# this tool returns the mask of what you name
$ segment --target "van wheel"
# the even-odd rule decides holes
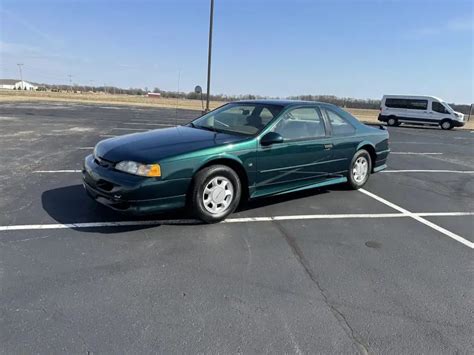
[[[392,116],[390,116],[387,120],[387,125],[390,126],[399,126],[398,119],[396,117]]]
[[[222,165],[214,165],[203,169],[195,175],[190,198],[190,204],[196,217],[207,223],[216,223],[223,220],[236,209],[239,203],[241,195],[241,185],[240,180],[236,172],[228,166]]]
[[[453,126],[450,120],[444,119],[446,120],[441,121],[440,126],[443,130],[449,130],[453,128]]]
[[[357,151],[352,159],[349,169],[348,176],[348,183],[349,188],[356,190],[362,187],[367,181],[372,170],[372,164],[371,160],[370,155],[366,150],[362,149]]]

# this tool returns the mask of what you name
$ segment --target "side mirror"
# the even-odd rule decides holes
[[[263,136],[260,141],[260,144],[263,146],[268,146],[273,144],[282,143],[283,143],[284,140],[282,136],[279,134],[275,132],[269,132]]]

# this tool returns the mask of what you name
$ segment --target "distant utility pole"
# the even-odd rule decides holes
[[[107,87],[105,82],[104,85],[104,92],[107,93]]]
[[[68,75],[69,79],[69,80],[71,92],[73,91],[72,80],[72,75],[70,74]]]
[[[211,69],[211,65],[212,45],[213,21],[214,5],[214,0],[211,0],[210,7],[210,19],[209,32],[208,53],[208,62],[207,83],[207,87],[206,108],[206,112],[209,112],[210,110],[209,106],[210,92]]]
[[[21,84],[21,88],[23,91],[24,87],[23,81],[22,70],[22,66],[25,64],[21,63],[17,63],[17,65],[19,69]]]

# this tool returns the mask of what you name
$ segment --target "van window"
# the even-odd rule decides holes
[[[432,104],[432,110],[436,112],[445,114],[449,113],[446,109],[441,103],[433,101]]]
[[[409,103],[410,109],[425,110],[426,110],[428,105],[428,101],[426,100],[411,100],[413,99],[409,100],[408,99]]]
[[[422,110],[426,110],[428,105],[428,101],[427,100],[417,99],[405,99],[391,98],[387,98],[385,102],[385,106],[391,108],[413,109]]]

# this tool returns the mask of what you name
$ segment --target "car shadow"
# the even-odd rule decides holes
[[[140,216],[134,216],[127,214],[118,212],[104,206],[94,201],[86,194],[82,185],[73,185],[44,191],[41,197],[42,207],[54,220],[61,224],[73,224],[70,228],[82,232],[107,234],[116,233],[154,228],[164,225],[177,225],[190,226],[204,224],[200,221],[195,219],[186,209],[182,209],[159,214]],[[336,185],[326,188],[316,188],[277,196],[265,197],[242,203],[235,213],[242,212],[295,200],[327,193],[334,191],[347,189],[342,185]],[[140,224],[128,226],[114,226],[100,225],[91,227],[79,226],[74,226],[74,224],[120,222],[137,222]]]
[[[179,224],[186,225],[201,224],[202,222],[192,219],[188,212],[184,210],[178,210],[168,213],[164,213],[157,215],[134,216],[127,214],[118,212],[101,205],[90,198],[86,193],[82,185],[74,185],[44,191],[41,197],[42,207],[54,220],[61,224],[65,224],[123,222],[123,221],[138,222],[143,221],[143,224],[128,226],[107,226],[89,227],[79,226],[77,227],[71,226],[71,229],[79,230],[83,232],[98,233],[113,233],[154,228],[163,224]],[[157,222],[150,224],[145,224],[150,221]]]

